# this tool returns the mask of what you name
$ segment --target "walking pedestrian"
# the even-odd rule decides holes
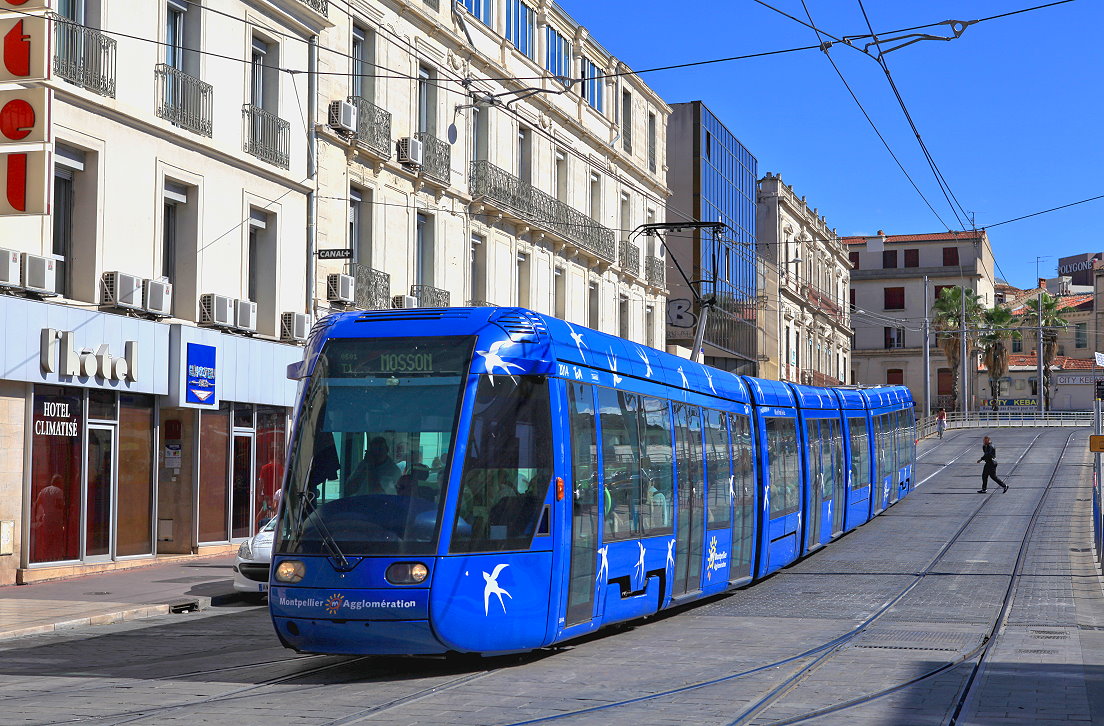
[[[938,439],[942,439],[947,423],[947,416],[945,408],[940,408],[936,416],[936,422],[938,435]]]
[[[1002,492],[1007,492],[1009,488],[996,474],[997,466],[995,448],[992,444],[989,436],[983,437],[983,457],[976,463],[984,463],[982,474],[982,487],[977,493],[986,493],[988,482],[990,478],[1002,487]]]

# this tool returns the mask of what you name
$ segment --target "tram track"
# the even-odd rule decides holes
[[[687,684],[676,688],[592,707],[508,723],[504,726],[523,726],[594,714],[613,709],[675,696],[727,683],[756,674],[802,662],[795,671],[726,726],[743,726],[789,693],[813,672],[828,661],[832,655],[857,638],[915,589],[946,555],[963,534],[982,512],[992,498],[986,497],[973,510],[954,534],[939,550],[923,570],[915,574],[913,582],[890,599],[859,625],[829,641],[787,658],[712,679]],[[824,713],[808,714],[777,722],[771,722],[768,726],[781,726],[853,707],[890,694],[952,668],[975,656],[982,646],[978,646],[962,657],[907,682],[863,698],[835,706]],[[1010,468],[1010,473],[1014,472],[1043,434],[1039,432],[1028,444]],[[926,481],[954,463],[972,448],[966,448],[922,481]],[[1048,483],[1048,490],[1056,475],[1062,459],[1060,454]],[[1061,454],[1065,453],[1075,432],[1066,439]],[[1015,577],[1006,597],[1010,599]]]

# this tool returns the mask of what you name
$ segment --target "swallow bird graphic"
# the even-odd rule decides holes
[[[652,378],[653,372],[650,362],[650,360],[646,352],[643,348],[638,347],[637,350],[638,356],[640,356],[647,366],[646,375],[647,378]]]
[[[674,552],[674,547],[676,543],[676,539],[673,538],[668,541],[667,546],[667,552],[666,567],[668,568],[673,567],[675,563]]]
[[[502,570],[509,566],[508,563],[497,564],[492,573],[482,572],[483,576],[486,582],[484,593],[485,611],[485,615],[489,615],[489,599],[492,594],[497,595],[504,612],[506,612],[505,605],[502,596],[513,597],[499,585],[497,580]]]
[[[597,551],[601,558],[596,581],[601,581],[604,575],[608,576],[609,571],[608,562],[608,545],[597,550]]]
[[[703,372],[707,379],[710,387],[713,393],[715,394],[717,393],[714,386],[713,382],[713,378],[710,373],[708,367],[702,365]]]
[[[639,578],[643,583],[645,571],[645,556],[646,550],[641,542],[637,542],[639,549],[638,561],[635,568],[639,574]]]
[[[607,354],[607,360],[612,372],[613,382],[615,387],[621,382],[622,378],[617,373],[617,361],[611,349],[609,354]]]
[[[677,371],[681,377],[683,386],[687,388],[689,387],[687,378],[685,374],[682,366],[677,367]]]
[[[584,346],[583,338],[583,334],[575,332],[573,328],[570,324],[567,324],[570,332],[570,336],[574,341],[580,354],[584,363],[586,363],[585,355],[582,350]]]
[[[492,343],[489,351],[476,351],[484,360],[485,366],[488,373],[493,375],[496,369],[500,369],[507,375],[512,375],[510,369],[514,368],[518,370],[522,370],[522,366],[514,363],[509,363],[503,360],[499,352],[503,349],[514,344],[512,341],[506,340]]]

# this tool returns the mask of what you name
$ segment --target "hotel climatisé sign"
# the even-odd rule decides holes
[[[119,357],[114,356],[108,344],[101,344],[94,350],[78,350],[74,344],[74,332],[46,328],[41,331],[40,350],[40,366],[45,373],[56,373],[62,376],[97,378],[108,380],[136,382],[138,367],[138,341],[125,341],[123,345],[123,355]]]

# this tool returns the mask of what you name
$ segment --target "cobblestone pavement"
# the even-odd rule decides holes
[[[956,723],[976,726],[1104,723],[1104,590],[1089,547],[1091,469],[1084,430],[1077,433],[1048,493],[1045,489],[1069,430],[1001,430],[993,435],[1002,454],[1001,474],[1013,488],[1007,493],[976,494],[981,431],[950,432],[943,441],[921,443],[920,488],[880,517],[796,565],[754,586],[674,614],[552,651],[503,658],[452,660],[297,656],[278,647],[264,608],[235,607],[61,631],[0,642],[0,709],[4,724],[294,724],[516,724],[529,721],[570,724],[730,724],[815,659],[824,656],[800,681],[742,723],[775,724],[853,699],[858,705],[802,722],[818,724],[902,725],[947,723],[971,677],[973,660],[949,666],[979,648],[1002,612],[1001,625],[973,682]],[[870,627],[828,651],[809,652],[848,634],[881,611]],[[1013,581],[1021,541],[1030,527],[1029,545]],[[928,565],[960,529],[962,533],[933,568]],[[1002,608],[1011,583],[1011,605]]]

